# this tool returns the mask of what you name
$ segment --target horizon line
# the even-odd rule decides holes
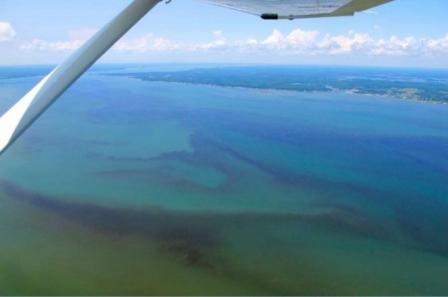
[[[362,64],[354,65],[332,64],[315,64],[285,63],[265,63],[261,62],[257,63],[229,62],[100,62],[91,66],[90,70],[95,67],[100,66],[110,66],[145,65],[149,66],[154,65],[203,65],[230,66],[228,67],[237,66],[245,66],[249,67],[254,66],[280,66],[303,67],[317,67],[340,68],[364,68],[387,69],[398,69],[431,70],[435,70],[448,71],[448,67],[444,66],[436,67],[438,66],[429,66],[425,67],[421,66],[400,66],[378,65],[378,66],[369,64],[361,65]],[[39,63],[37,64],[0,64],[0,68],[15,67],[19,68],[26,67],[56,67],[60,64],[53,64]]]

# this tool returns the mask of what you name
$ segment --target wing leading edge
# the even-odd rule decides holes
[[[378,6],[394,0],[205,0],[217,5],[241,11],[260,16],[264,19],[286,19],[309,18],[343,16],[351,16],[358,12]]]

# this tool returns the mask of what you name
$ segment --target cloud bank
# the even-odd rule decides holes
[[[448,54],[448,34],[435,38],[419,38],[412,36],[392,36],[385,38],[375,38],[367,33],[350,31],[344,34],[335,35],[322,33],[318,31],[297,28],[285,34],[277,30],[263,38],[249,38],[242,40],[228,40],[222,31],[213,31],[213,38],[208,42],[181,42],[155,35],[151,33],[133,39],[125,38],[114,44],[113,51],[120,52],[146,53],[151,52],[224,52],[228,51],[252,54],[276,54],[309,56],[328,55],[326,56],[357,54],[371,56],[395,56],[444,55]],[[22,43],[20,49],[30,51],[66,51],[78,49],[88,38],[81,38],[80,34],[69,34],[73,37],[66,41],[48,41],[37,39]],[[0,40],[4,36],[14,37],[15,33],[10,27],[9,33],[3,33],[8,31],[7,25],[0,26]],[[89,35],[93,34],[90,29]]]

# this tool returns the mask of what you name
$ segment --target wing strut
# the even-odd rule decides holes
[[[135,0],[102,29],[98,32],[80,48],[65,61],[44,78],[0,118],[0,154],[12,143],[73,83],[97,60],[121,37],[161,0]]]

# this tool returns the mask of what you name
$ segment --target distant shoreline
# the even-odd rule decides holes
[[[103,64],[95,65],[89,72],[109,76],[126,76],[147,81],[172,82],[227,87],[237,87],[264,90],[275,90],[305,92],[326,92],[330,93],[335,91],[360,95],[374,95],[398,99],[443,104],[448,103],[448,69],[426,68],[410,68],[347,66],[295,65],[253,64],[214,64],[163,63],[159,64]],[[55,66],[49,65],[38,65],[22,66],[0,66],[0,80],[30,77],[43,77]]]

